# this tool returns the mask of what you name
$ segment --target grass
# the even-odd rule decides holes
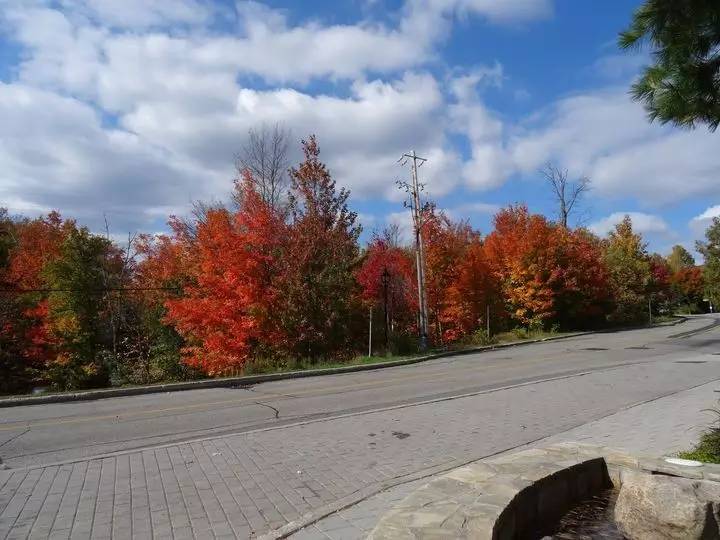
[[[354,357],[345,361],[333,360],[319,360],[313,361],[304,359],[298,360],[292,360],[268,361],[264,359],[249,362],[244,366],[244,370],[236,375],[252,375],[278,373],[316,369],[324,369],[373,364],[411,359],[443,352],[460,352],[480,347],[556,337],[561,337],[574,334],[549,331],[536,331],[517,330],[510,332],[505,332],[492,336],[491,343],[465,343],[455,344],[449,347],[433,348],[423,352],[417,352],[399,355],[390,354],[386,355],[379,353],[372,356],[363,355]]]
[[[396,355],[389,355],[377,354],[372,356],[362,355],[343,360],[334,359],[313,361],[305,359],[293,360],[270,360],[263,358],[248,362],[243,369],[224,375],[227,377],[291,372],[362,365],[370,365],[385,362],[400,361],[443,352],[461,352],[480,347],[519,342],[571,336],[577,332],[559,332],[554,330],[546,331],[517,328],[511,331],[502,332],[494,335],[489,338],[481,335],[471,339],[467,342],[455,344],[449,347],[434,348],[422,353],[418,352]],[[671,316],[657,317],[654,322],[663,322],[676,319]],[[143,386],[136,384],[128,384],[120,386],[107,388],[125,388]],[[42,395],[67,393],[60,391],[42,392]],[[16,394],[1,397],[21,397]],[[202,378],[189,380],[206,380]],[[171,381],[175,382],[189,382],[187,381]],[[106,388],[96,388],[95,390]]]
[[[675,315],[659,315],[657,316],[653,316],[653,325],[661,324],[676,321],[679,317]]]
[[[357,356],[345,361],[331,360],[326,361],[320,360],[315,361],[305,360],[293,360],[276,362],[254,361],[249,362],[245,365],[245,369],[238,375],[249,375],[279,373],[297,371],[303,371],[313,369],[322,369],[361,365],[367,365],[385,362],[401,360],[422,356],[419,352],[418,354],[396,355],[391,355]]]
[[[696,449],[689,451],[681,452],[677,453],[679,458],[698,461],[705,463],[720,464],[720,455],[715,453],[696,448]]]
[[[720,409],[711,409],[711,412],[715,413],[717,417],[713,426],[709,428],[706,432],[702,434],[699,443],[691,450],[678,453],[678,457],[685,459],[689,459],[707,463],[720,464]]]

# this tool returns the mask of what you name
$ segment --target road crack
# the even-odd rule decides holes
[[[255,404],[268,408],[274,411],[275,419],[279,419],[279,410],[271,405],[261,402],[256,401]]]

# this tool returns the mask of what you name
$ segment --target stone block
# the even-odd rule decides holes
[[[635,540],[694,540],[719,538],[717,506],[720,502],[720,490],[718,486],[706,481],[650,474],[636,471],[624,471],[622,484],[615,509],[615,517],[619,527],[626,536]]]
[[[684,478],[697,479],[703,479],[703,467],[691,467],[672,464],[667,462],[663,459],[647,458],[639,458],[639,469],[653,473],[660,473]]]

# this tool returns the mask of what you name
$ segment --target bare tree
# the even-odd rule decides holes
[[[275,124],[271,127],[265,124],[257,128],[249,129],[247,142],[242,146],[240,151],[235,158],[235,165],[239,175],[244,170],[248,170],[252,175],[253,180],[263,200],[274,208],[278,208],[281,203],[282,197],[288,183],[287,171],[289,166],[288,155],[290,136],[290,130],[279,124]],[[239,204],[243,201],[235,200]]]
[[[388,224],[382,231],[381,237],[387,244],[390,248],[391,247],[395,248],[400,246],[401,242],[401,235],[399,225],[395,223]]]
[[[544,177],[553,190],[553,195],[558,205],[558,221],[562,227],[567,228],[569,216],[575,211],[577,206],[582,199],[585,193],[591,189],[591,179],[586,176],[581,177],[576,181],[572,181],[568,182],[568,170],[559,168],[549,162],[540,172]]]
[[[181,225],[181,230],[189,239],[196,240],[198,233],[198,228],[206,223],[209,212],[226,209],[225,205],[218,201],[207,202],[200,200],[196,200],[191,203],[190,215],[178,218],[177,222]]]

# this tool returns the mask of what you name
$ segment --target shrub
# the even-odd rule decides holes
[[[489,334],[486,329],[477,329],[471,336],[470,340],[470,344],[480,346],[488,346],[497,343],[497,338]]]
[[[413,354],[418,352],[418,338],[413,335],[405,333],[399,334],[392,334],[390,338],[390,352],[392,355],[399,356]]]
[[[516,338],[521,340],[530,338],[529,337],[529,333],[527,329],[523,327],[517,327],[512,329],[512,333]]]
[[[679,457],[686,459],[691,459],[703,462],[714,463],[720,464],[720,409],[713,409],[712,411],[717,417],[715,422],[701,437],[699,442],[692,451],[680,452]]]

